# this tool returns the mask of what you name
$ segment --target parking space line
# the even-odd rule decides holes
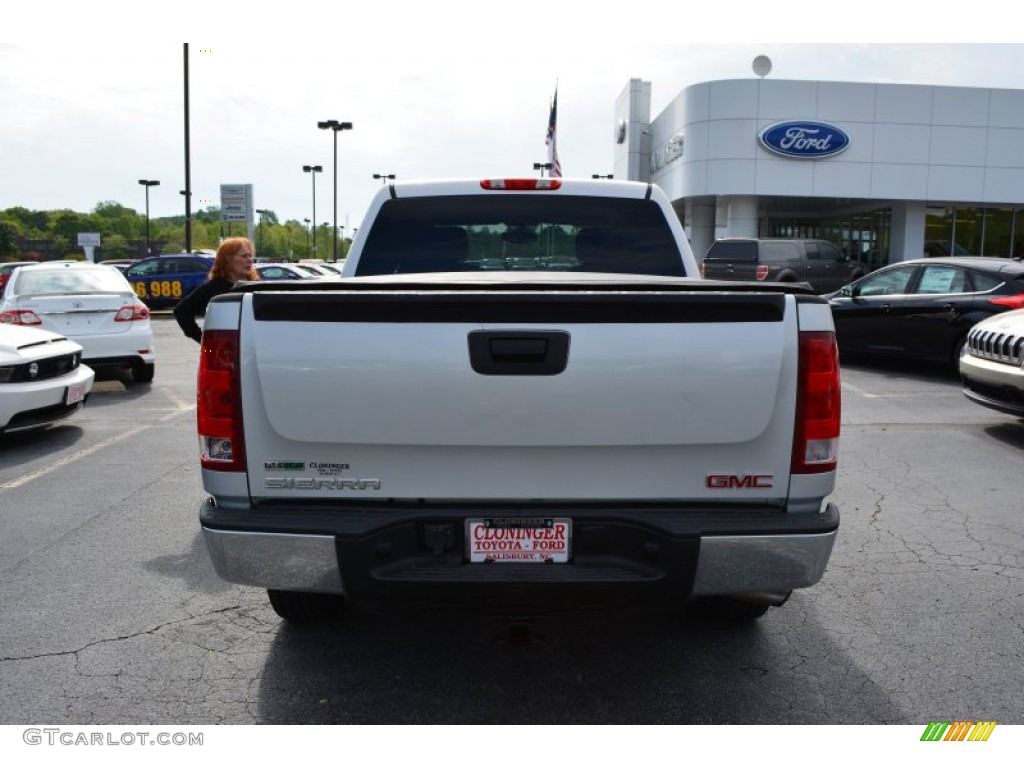
[[[931,397],[944,398],[949,396],[949,391],[943,391],[925,392],[921,391],[878,393],[871,393],[850,384],[843,382],[841,385],[842,389],[850,391],[866,399],[889,399],[910,398],[921,399]]]
[[[872,399],[881,397],[885,397],[885,395],[881,395],[869,393],[859,388],[845,382],[841,382],[841,388],[848,390],[865,398]]]
[[[54,462],[43,468],[0,485],[0,491],[17,488],[54,471],[100,451],[116,443],[132,437],[156,425],[150,424],[136,427],[108,438],[88,448],[76,452]],[[162,423],[181,414],[182,412],[194,409],[194,405],[190,407],[181,408],[159,419],[157,423]]]
[[[179,410],[189,410],[195,408],[196,406],[194,401],[190,403],[181,399],[173,389],[168,387],[161,387],[160,392],[166,396]]]

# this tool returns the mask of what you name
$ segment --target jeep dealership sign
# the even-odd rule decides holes
[[[759,141],[763,147],[772,153],[786,157],[802,159],[815,159],[833,156],[845,150],[850,142],[848,135],[837,127],[822,122],[806,121],[787,121],[768,126],[759,133]]]

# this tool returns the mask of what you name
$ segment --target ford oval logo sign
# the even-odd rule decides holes
[[[763,129],[759,135],[759,142],[770,152],[786,157],[806,159],[815,159],[833,156],[845,150],[849,144],[849,136],[837,127],[825,123],[810,121],[789,121],[771,125]]]

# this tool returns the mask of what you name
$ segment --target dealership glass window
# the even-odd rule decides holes
[[[1024,210],[1017,209],[1013,213],[1010,237],[1012,244],[1012,251],[1011,255],[1014,257],[1024,257]]]
[[[985,212],[983,208],[957,208],[954,223],[954,235],[953,240],[957,250],[963,249],[963,253],[969,255],[981,255],[983,251],[982,241],[984,236]]]
[[[780,216],[769,213],[764,216],[759,227],[760,237],[800,239],[824,239],[836,245],[846,258],[866,262],[872,270],[889,263],[889,250],[891,231],[891,209],[885,208],[833,217],[814,217]]]
[[[924,247],[922,256],[949,256],[953,251],[953,235],[955,216],[955,209],[942,207],[928,207],[926,211]]]
[[[1024,257],[1024,209],[930,206],[926,210],[923,256],[978,255],[1001,257]],[[759,237],[806,239],[825,239],[837,245],[848,258],[864,261],[874,270],[891,262],[891,211],[887,208],[828,217],[782,215],[769,211],[763,215],[759,224]],[[916,253],[895,258],[917,258]]]
[[[886,208],[855,213],[822,221],[821,237],[834,243],[847,258],[867,263],[872,270],[889,263],[889,247],[891,231],[891,210]]]
[[[981,253],[985,255],[1008,257],[1020,252],[1020,246],[1014,244],[1014,210],[1008,209],[989,208],[985,210],[983,241]]]
[[[766,238],[801,239],[817,239],[821,237],[821,222],[820,218],[794,217],[774,217],[768,216],[763,220],[759,229],[761,233],[759,237]]]
[[[950,208],[930,207],[926,213],[924,256],[979,255],[1002,257],[1021,256],[1024,252],[1024,211],[1017,209],[983,208]]]

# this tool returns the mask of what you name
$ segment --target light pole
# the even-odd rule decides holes
[[[552,167],[552,163],[534,163],[533,166],[534,170],[540,170],[540,177],[543,178],[545,170],[550,171]]]
[[[386,184],[388,180],[393,180],[396,178],[395,174],[386,174],[374,173],[372,178],[381,180],[382,184]]]
[[[149,188],[160,184],[159,180],[151,180],[141,179],[137,182],[145,187],[146,213],[146,256],[151,255],[150,250],[150,228],[149,205]]]
[[[312,184],[313,222],[313,256],[316,252],[316,243],[315,220],[316,216],[315,189],[315,177],[317,172],[322,172],[322,166],[318,165],[303,165],[303,171],[311,174]]]
[[[354,125],[350,122],[340,122],[336,120],[328,120],[326,121],[317,121],[318,128],[326,130],[329,129],[333,131],[334,157],[334,166],[333,175],[334,193],[333,197],[334,207],[334,227],[335,235],[334,239],[333,256],[334,261],[337,261],[337,239],[336,235],[337,229],[337,135],[339,131],[346,130],[351,130]]]
[[[191,182],[190,139],[190,112],[189,81],[189,48],[188,43],[184,43],[183,53],[184,73],[184,143],[185,189],[181,191],[185,198],[185,251],[190,253],[193,251],[192,238]]]
[[[344,235],[345,225],[341,225],[337,228],[340,230],[340,237],[342,253],[342,259],[346,258],[345,247]]]
[[[257,250],[261,249],[262,239],[262,234],[263,218],[265,214],[270,212],[266,209],[256,209],[255,212],[260,216],[259,223],[257,231]]]
[[[303,220],[306,224],[307,244],[307,255],[309,255],[309,245],[310,247],[309,239],[310,239],[309,235],[309,231],[310,219],[304,218]]]
[[[186,253],[191,252],[191,218],[190,195],[191,193],[185,190],[179,190],[179,194],[186,198],[185,241]]]

